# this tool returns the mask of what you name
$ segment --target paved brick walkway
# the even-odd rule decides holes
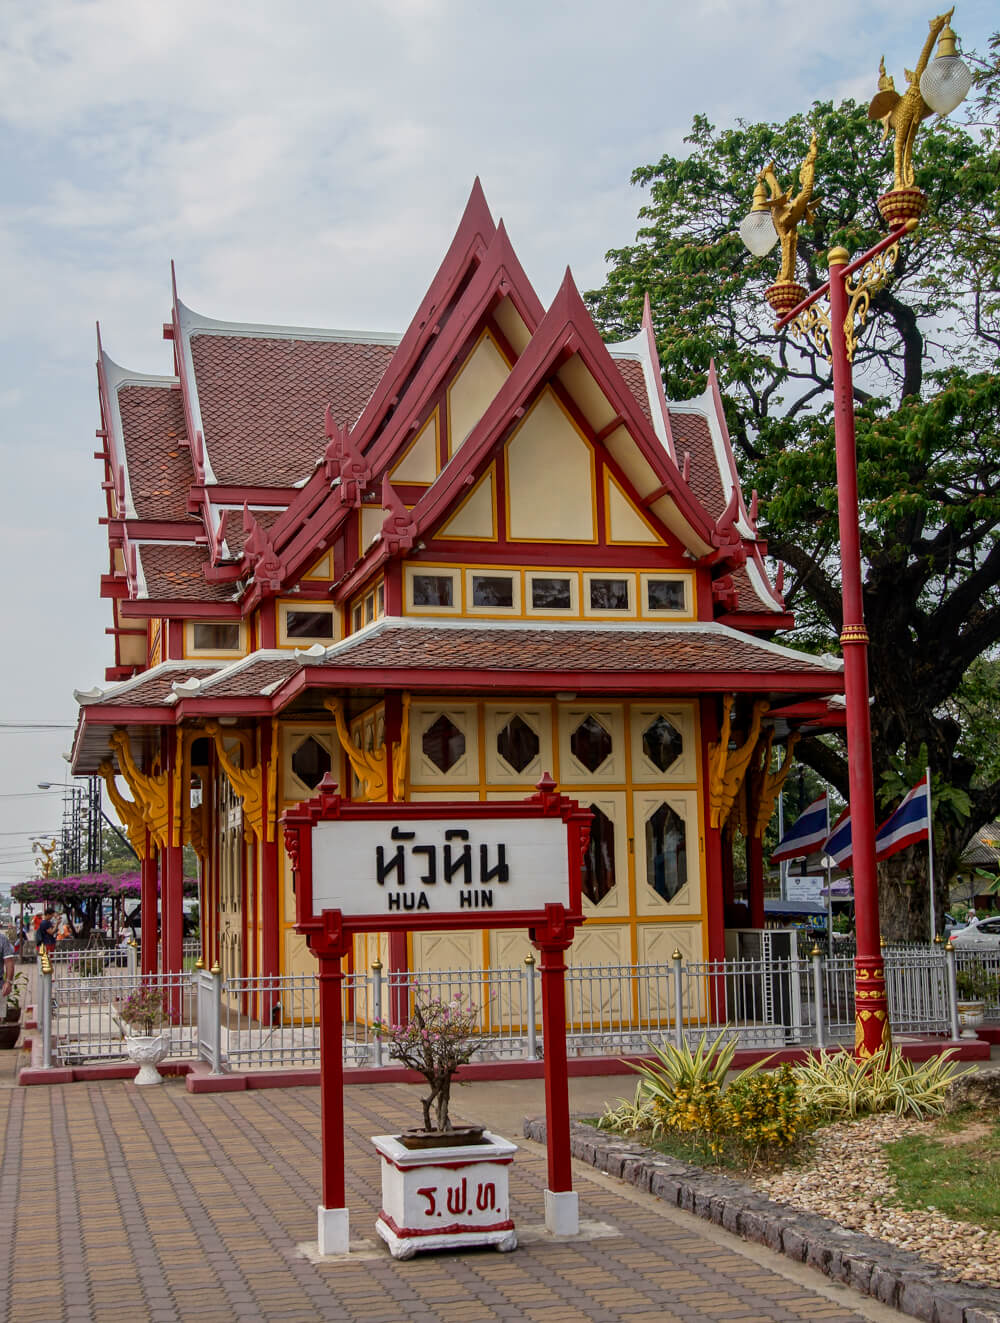
[[[318,1089],[302,1089],[191,1096],[179,1080],[149,1090],[118,1081],[25,1089],[13,1084],[12,1059],[0,1066],[0,1132],[4,1137],[0,1199],[0,1240],[8,1248],[6,1323],[171,1323],[175,1320],[261,1320],[476,1323],[480,1320],[598,1321],[651,1320],[891,1320],[901,1316],[757,1247],[749,1246],[590,1169],[577,1169],[582,1218],[605,1226],[603,1234],[555,1243],[540,1231],[545,1151],[525,1142],[511,1175],[514,1215],[525,1242],[509,1256],[488,1250],[394,1262],[373,1234],[379,1170],[367,1137],[413,1123],[415,1096],[406,1085],[348,1088],[348,1191],[353,1235],[363,1244],[349,1259],[310,1261],[301,1245],[315,1240],[319,1150]],[[462,1092],[456,1110],[470,1110]]]

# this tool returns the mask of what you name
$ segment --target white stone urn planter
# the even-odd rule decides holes
[[[381,1158],[382,1207],[375,1229],[397,1259],[408,1259],[418,1252],[492,1245],[504,1253],[516,1249],[517,1237],[510,1214],[508,1172],[518,1146],[485,1130],[480,1141],[459,1146],[451,1144],[417,1148],[407,1147],[401,1136],[376,1136],[371,1139]]]
[[[128,1035],[125,1040],[126,1050],[129,1060],[139,1065],[140,1069],[133,1081],[138,1085],[147,1085],[160,1084],[164,1081],[157,1068],[157,1064],[167,1055],[169,1044],[168,1036],[160,1034],[151,1036],[139,1035]]]
[[[978,1039],[976,1029],[983,1024],[985,1016],[985,1002],[981,1000],[967,1000],[959,998],[957,1002],[957,1009],[958,1021],[961,1027],[960,1037],[964,1039]]]

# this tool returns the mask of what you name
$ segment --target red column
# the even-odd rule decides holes
[[[342,957],[339,953],[319,952],[320,1039],[321,1043],[321,1098],[322,1192],[323,1207],[329,1209],[343,1209],[346,1205],[344,1162],[343,1052],[342,1039]]]
[[[750,925],[755,928],[765,927],[763,849],[761,839],[751,835],[747,843],[748,895],[750,911]]]
[[[554,1192],[572,1191],[567,1048],[566,1044],[565,951],[570,943],[567,939],[549,940],[542,936],[534,943],[541,953],[540,967],[543,1004],[544,1065],[548,1177],[548,1189]]]
[[[864,621],[852,376],[844,329],[848,306],[843,274],[849,256],[843,247],[830,250],[830,335],[832,356],[843,615],[841,640],[844,662],[848,759],[857,942],[856,971],[856,1054],[866,1058],[890,1042],[883,962],[880,949],[873,782],[867,664],[868,636]]]
[[[146,975],[157,973],[158,859],[158,852],[147,829],[145,855],[140,864],[141,936],[141,974]]]
[[[260,973],[266,978],[277,979],[280,973],[280,924],[279,901],[280,862],[277,821],[269,821],[270,809],[266,793],[270,775],[277,774],[271,765],[271,723],[263,722],[260,730],[262,773],[262,786],[265,796],[263,820],[265,838],[260,844],[260,868],[259,877],[260,897],[259,916],[261,928]],[[260,1016],[263,1023],[270,1023],[273,1009],[278,1000],[277,991],[268,989],[263,995]]]

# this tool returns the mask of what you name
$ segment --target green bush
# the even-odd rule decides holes
[[[878,1112],[910,1113],[918,1117],[944,1112],[947,1093],[958,1066],[951,1059],[952,1049],[922,1063],[909,1062],[896,1050],[880,1052],[865,1060],[857,1060],[847,1051],[818,1055],[792,1069],[804,1106],[824,1122],[843,1121]]]
[[[771,1072],[744,1073],[731,1083],[722,1098],[722,1117],[726,1136],[739,1154],[744,1167],[749,1171],[761,1160],[769,1161],[796,1144],[813,1125],[812,1115],[802,1098],[795,1076],[787,1064]]]

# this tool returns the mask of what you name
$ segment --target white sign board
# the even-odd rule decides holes
[[[313,911],[340,910],[345,917],[384,914],[390,916],[475,915],[480,921],[489,912],[542,911],[547,903],[570,905],[566,824],[559,818],[507,819],[470,819],[466,821],[440,819],[318,821],[312,832]]]
[[[786,878],[786,901],[797,901],[819,902],[823,900],[822,891],[826,881],[823,876],[804,875],[800,876],[788,874]]]

